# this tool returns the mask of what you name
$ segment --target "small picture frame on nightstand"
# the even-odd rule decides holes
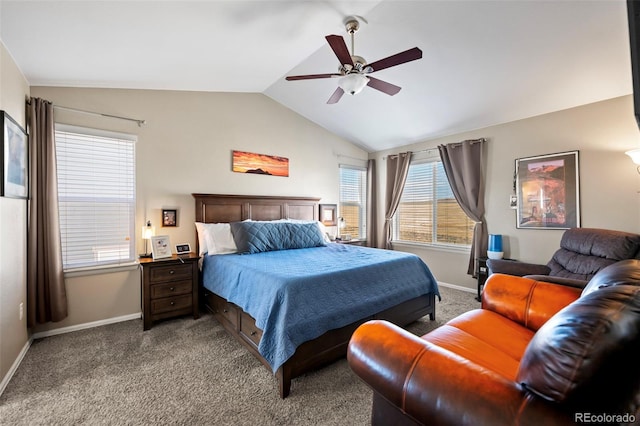
[[[176,247],[176,253],[179,255],[189,254],[191,251],[190,244],[188,243],[183,243],[181,244],[177,244]]]
[[[165,235],[158,236],[151,236],[152,255],[153,259],[165,258],[173,256],[172,255],[170,241],[169,236]]]

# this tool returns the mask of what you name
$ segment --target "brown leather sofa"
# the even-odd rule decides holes
[[[621,231],[595,228],[573,228],[565,231],[562,236],[559,249],[554,253],[550,261],[545,265],[499,259],[487,259],[487,265],[490,274],[497,273],[519,276],[526,276],[533,279],[573,286],[583,288],[598,271],[618,261],[628,259],[640,259],[640,235]]]
[[[595,275],[584,289],[494,273],[487,281],[481,308],[463,314],[420,338],[386,321],[370,321],[359,327],[352,336],[348,349],[348,361],[351,369],[373,389],[372,425],[556,425],[594,423],[632,423],[638,419],[640,403],[640,260],[625,260],[605,268]]]

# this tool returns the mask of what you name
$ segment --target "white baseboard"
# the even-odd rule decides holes
[[[142,313],[136,313],[127,315],[116,317],[70,326],[40,332],[33,334],[32,339],[36,340],[42,338],[82,330],[115,323],[142,318]]]
[[[30,337],[23,347],[18,356],[5,376],[0,383],[0,396],[2,394],[21,363],[30,347],[33,341],[33,337]]]
[[[439,286],[451,288],[459,290],[476,294],[477,293],[477,289],[473,289],[468,287],[448,283],[439,281],[438,284]]]

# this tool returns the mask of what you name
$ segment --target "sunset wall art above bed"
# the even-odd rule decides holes
[[[289,159],[284,157],[274,156],[264,154],[260,154],[233,150],[232,168],[234,172],[269,175],[287,177],[289,176]]]

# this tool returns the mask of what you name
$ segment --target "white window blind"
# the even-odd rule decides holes
[[[349,234],[354,238],[366,238],[366,201],[367,173],[366,169],[352,166],[340,165],[340,196],[339,215],[345,219],[345,228],[340,230],[341,235]]]
[[[406,182],[398,209],[394,217],[394,240],[431,244],[440,244],[470,247],[472,239],[474,223],[468,217],[460,207],[453,195],[441,161],[432,159],[414,163],[410,165]]]
[[[129,263],[135,260],[135,240],[134,236],[135,214],[135,136],[111,133],[96,130],[60,125],[56,125],[55,138],[56,145],[59,200],[59,210],[64,269],[69,269],[101,265]]]

